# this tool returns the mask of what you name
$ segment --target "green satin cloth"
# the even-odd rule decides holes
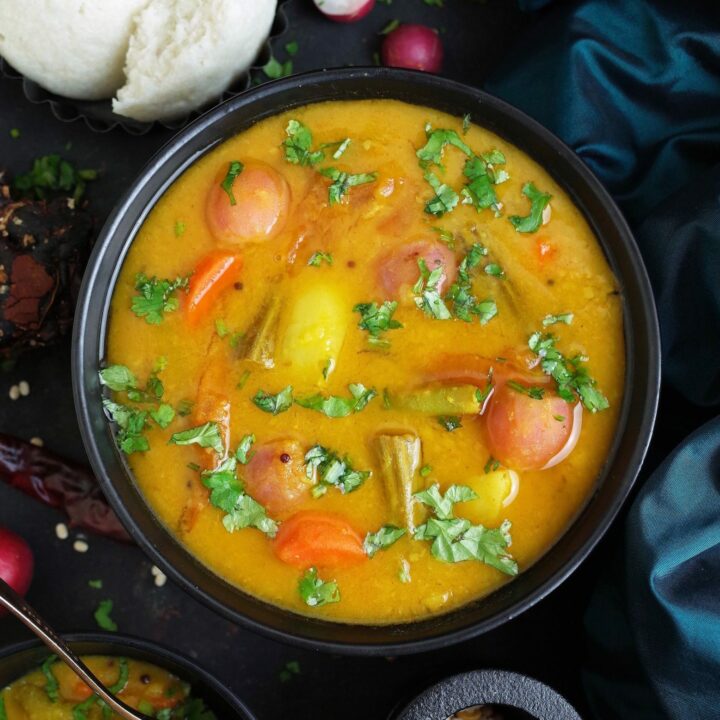
[[[487,84],[488,90],[526,111],[566,141],[605,184],[628,218],[644,257],[656,297],[663,341],[663,379],[693,404],[713,407],[720,404],[720,5],[714,0],[587,0],[575,2],[519,0],[525,10],[538,10],[533,28],[508,53],[508,60]],[[586,673],[588,698],[596,717],[616,720],[715,720],[720,718],[720,418],[691,435],[645,482],[626,519],[622,544],[604,582],[600,582],[585,619],[593,654]],[[674,418],[660,416],[657,422],[671,424]]]

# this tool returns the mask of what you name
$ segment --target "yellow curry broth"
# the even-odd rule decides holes
[[[53,695],[48,693],[46,675],[39,669],[30,672],[0,691],[0,698],[4,704],[7,720],[73,720],[73,708],[90,698],[91,692],[64,663],[56,662],[49,667],[57,683],[57,698],[53,701]],[[137,710],[143,700],[157,710],[174,707],[186,700],[188,689],[175,676],[151,664],[135,660],[127,660],[127,683],[117,696]],[[118,658],[102,656],[90,656],[82,658],[92,672],[108,687],[112,687],[121,677],[120,662]],[[98,720],[104,716],[100,704],[91,703],[84,711],[87,720]]]
[[[480,419],[463,418],[463,428],[449,434],[434,417],[385,409],[380,396],[351,417],[334,419],[298,406],[274,417],[260,410],[250,400],[260,388],[274,394],[290,383],[298,396],[321,392],[347,396],[348,382],[393,391],[417,385],[444,353],[475,353],[491,359],[527,350],[527,339],[548,313],[574,312],[574,323],[552,327],[566,356],[589,355],[589,369],[610,401],[610,409],[593,415],[585,411],[581,437],[572,455],[552,469],[521,473],[520,492],[507,509],[483,520],[493,528],[506,518],[512,522],[512,552],[522,572],[558,539],[590,495],[610,448],[623,389],[624,358],[621,297],[598,243],[578,210],[547,172],[516,148],[474,124],[462,138],[478,153],[496,148],[505,153],[510,180],[498,187],[503,217],[465,205],[438,219],[423,211],[431,193],[414,152],[425,143],[424,125],[461,130],[461,120],[436,111],[392,101],[356,101],[312,105],[266,120],[222,144],[188,169],[158,202],[136,238],[123,267],[111,309],[108,361],[125,364],[144,379],[160,355],[169,359],[162,376],[166,402],[194,401],[210,356],[232,405],[232,448],[247,433],[255,433],[258,445],[276,438],[294,437],[308,447],[318,443],[350,457],[355,468],[374,472],[359,490],[345,496],[332,488],[320,499],[309,499],[305,507],[340,512],[364,535],[390,521],[371,441],[381,428],[412,430],[422,439],[423,461],[433,467],[425,483],[439,482],[442,488],[483,476],[489,453]],[[494,590],[510,578],[476,560],[449,565],[431,557],[428,543],[405,537],[370,560],[349,569],[321,569],[321,577],[338,580],[342,601],[311,612],[298,595],[299,570],[276,560],[270,541],[254,528],[229,534],[223,527],[219,509],[205,507],[191,531],[180,532],[183,508],[198,474],[185,465],[202,461],[198,448],[167,445],[170,433],[194,425],[189,418],[177,420],[169,430],[148,430],[151,451],[128,457],[138,483],[153,511],[203,563],[240,588],[278,605],[340,621],[384,623],[408,621],[454,608]],[[271,165],[286,177],[292,192],[291,216],[284,231],[272,241],[243,248],[242,288],[229,289],[198,327],[188,328],[181,311],[168,314],[160,325],[149,325],[129,311],[136,272],[166,278],[185,275],[216,245],[205,220],[205,197],[220,168],[233,160],[257,159]],[[356,303],[383,300],[376,281],[378,262],[392,247],[418,239],[437,239],[434,225],[456,234],[458,260],[463,254],[462,240],[482,243],[507,274],[504,281],[478,272],[473,285],[477,298],[494,297],[499,315],[486,324],[432,320],[409,302],[401,302],[394,316],[405,327],[385,333],[392,345],[387,353],[368,351],[367,333],[357,328]],[[318,368],[311,372],[278,362],[272,371],[238,358],[227,341],[218,339],[214,320],[222,318],[230,332],[245,330],[271,292],[283,295],[279,337],[288,332],[290,309],[308,289],[325,282],[331,284],[347,311],[347,329],[335,369],[324,382]],[[378,182],[350,189],[348,203],[327,207],[327,181],[310,168],[288,164],[280,147],[289,118],[296,118],[312,129],[315,146],[351,136],[352,142],[340,160],[328,163],[353,172],[378,171]],[[552,195],[552,219],[535,234],[517,233],[506,216],[527,213],[530,207],[520,188],[528,181]],[[445,149],[446,181],[458,190],[462,186],[462,154],[453,148]],[[317,250],[332,252],[333,264],[308,267],[307,260]],[[411,583],[399,582],[401,561],[409,562]],[[246,370],[252,371],[242,390],[236,387]],[[187,228],[179,238],[173,231],[178,220]]]

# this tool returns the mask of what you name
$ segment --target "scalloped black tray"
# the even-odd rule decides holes
[[[285,6],[289,0],[279,0],[271,31],[253,65],[217,98],[184,117],[169,121],[145,122],[135,120],[115,114],[112,110],[112,104],[110,99],[90,101],[75,100],[58,95],[47,90],[14,69],[7,61],[0,57],[0,74],[7,78],[21,82],[25,97],[33,104],[48,104],[54,116],[62,122],[73,122],[81,119],[92,132],[103,133],[119,128],[132,135],[142,135],[150,131],[156,124],[170,130],[178,130],[210,108],[246,90],[251,84],[253,75],[260,72],[272,55],[272,42],[280,39],[288,30],[288,21],[285,12]]]

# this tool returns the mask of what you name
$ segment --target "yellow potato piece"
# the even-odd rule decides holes
[[[343,345],[350,318],[350,310],[344,302],[342,293],[332,285],[318,282],[314,279],[299,283],[288,304],[282,330],[279,357],[281,363],[292,366],[294,375],[303,380],[314,383],[323,379],[323,369],[329,375],[335,364]]]
[[[510,495],[513,489],[513,480],[511,475],[514,471],[504,469],[492,472],[471,478],[466,484],[473,489],[478,496],[475,500],[460,503],[455,506],[455,515],[469,519],[473,524],[495,525],[503,509],[503,503]]]

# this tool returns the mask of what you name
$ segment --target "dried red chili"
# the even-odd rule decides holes
[[[91,532],[125,542],[132,541],[104,497],[92,473],[84,467],[64,459],[47,450],[11,436],[0,433],[0,480],[14,487],[52,507],[64,510],[69,518],[71,527],[81,528]]]

